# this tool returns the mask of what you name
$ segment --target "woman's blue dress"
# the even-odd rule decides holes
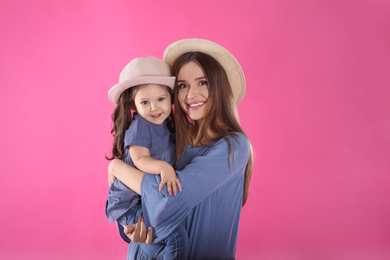
[[[145,173],[141,185],[142,209],[146,226],[152,226],[154,231],[153,242],[158,243],[162,241],[182,223],[188,234],[189,259],[234,259],[238,235],[239,222],[242,204],[244,177],[246,166],[250,153],[250,143],[246,136],[237,132],[235,137],[230,135],[227,140],[223,138],[211,146],[193,147],[188,146],[177,168],[177,173],[182,185],[182,191],[176,196],[168,196],[166,188],[159,193],[160,176]],[[138,247],[146,244],[131,243],[129,248],[128,259],[132,259]]]

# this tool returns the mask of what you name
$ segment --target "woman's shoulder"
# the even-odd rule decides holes
[[[228,134],[219,139],[217,142],[212,145],[213,149],[226,150],[226,149],[232,151],[245,151],[249,150],[250,146],[250,142],[246,135],[242,133],[238,132],[232,132]]]
[[[189,163],[194,159],[200,160],[207,160],[207,164],[211,164],[215,165],[228,163],[228,167],[230,165],[230,161],[234,163],[235,167],[246,165],[251,152],[251,145],[249,140],[245,134],[237,132],[233,132],[223,136],[221,136],[215,141],[210,142],[208,145],[187,149],[182,159],[185,165]],[[205,163],[204,161],[201,163]]]
[[[241,144],[246,145],[244,144],[249,144],[249,140],[246,135],[240,132],[232,132],[228,134],[227,134],[220,139],[217,143],[225,143],[234,145],[235,144],[239,145]]]

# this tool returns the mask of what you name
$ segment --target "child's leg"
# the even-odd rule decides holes
[[[130,189],[118,180],[116,179],[110,186],[108,198],[106,204],[106,215],[107,219],[111,222],[116,221],[123,225],[134,224],[142,214],[141,199],[139,195]]]
[[[187,259],[188,253],[188,234],[183,225],[179,225],[165,240],[166,245],[164,251],[164,260],[173,259]]]

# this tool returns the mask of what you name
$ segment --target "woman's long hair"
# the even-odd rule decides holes
[[[125,151],[124,142],[125,134],[130,125],[133,120],[135,115],[137,115],[135,103],[134,101],[135,95],[139,87],[144,85],[142,85],[129,88],[122,92],[119,98],[117,106],[111,116],[113,122],[113,126],[111,130],[111,133],[114,138],[113,142],[112,157],[106,157],[107,160],[119,159],[123,159],[126,155]],[[167,119],[167,126],[170,131],[174,133],[174,119],[173,114],[171,109],[171,113]],[[173,98],[173,94],[170,88],[165,86],[170,94],[172,103]]]
[[[179,88],[175,86],[174,104],[175,108],[176,136],[176,156],[177,154],[176,165],[184,154],[187,144],[196,145],[205,145],[211,141],[210,147],[224,137],[228,144],[229,150],[229,159],[231,154],[229,136],[235,137],[235,133],[240,133],[245,134],[239,122],[236,105],[234,101],[233,94],[226,72],[220,64],[212,56],[199,52],[189,52],[180,56],[175,62],[173,66],[173,76],[177,76],[181,67],[188,62],[192,61],[198,64],[202,69],[205,74],[208,83],[207,86],[209,92],[205,115],[199,124],[193,122],[188,118],[186,113],[181,108],[178,99],[178,94]],[[244,185],[243,199],[242,206],[244,206],[247,200],[249,192],[249,187],[252,174],[253,162],[253,153],[251,148],[249,159],[246,167]],[[193,143],[193,140],[200,140],[199,143]]]

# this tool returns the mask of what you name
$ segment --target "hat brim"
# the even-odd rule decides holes
[[[134,79],[124,81],[117,84],[110,88],[108,92],[108,97],[111,102],[115,104],[119,104],[118,103],[119,98],[123,91],[124,91],[129,88],[140,85],[149,84],[154,84],[167,86],[172,89],[174,88],[175,81],[175,77],[171,77],[145,76],[141,76],[143,77],[132,78]]]
[[[190,52],[201,52],[209,55],[216,59],[221,65],[224,69],[228,76],[229,82],[232,88],[234,99],[237,106],[241,101],[244,95],[246,86],[244,73],[240,65],[234,56],[227,50],[223,47],[211,41],[197,38],[189,38],[191,39],[186,39],[175,42],[167,47],[164,53],[163,59],[171,68],[178,57],[185,53]]]

